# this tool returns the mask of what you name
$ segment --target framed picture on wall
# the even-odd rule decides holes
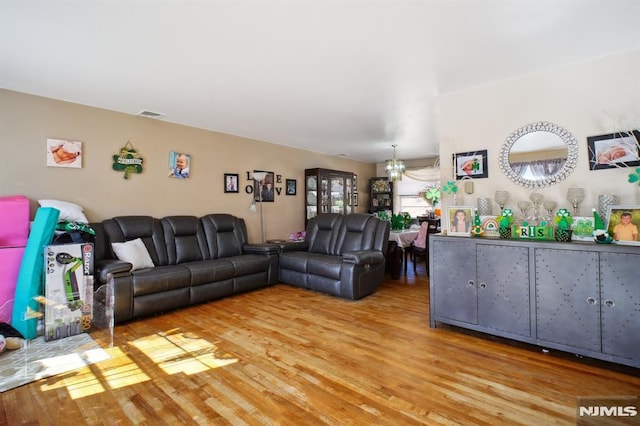
[[[640,131],[634,130],[632,131],[626,131],[610,134],[588,137],[587,139],[589,154],[589,162],[591,170],[607,169],[619,167],[627,167],[640,165]]]
[[[447,230],[447,235],[462,236],[471,236],[471,231],[474,214],[473,216],[474,206],[448,206],[445,217]]]
[[[185,153],[172,151],[169,155],[169,172],[168,177],[172,178],[183,179],[188,179],[190,176],[190,171],[191,155]]]
[[[468,178],[488,178],[487,153],[487,149],[478,151],[459,153],[453,154],[453,164],[457,180]]]
[[[260,182],[254,180],[254,200],[257,202],[274,202],[274,187],[275,177],[274,172],[266,172],[266,178]],[[265,172],[260,170],[254,170],[254,172]]]
[[[638,230],[640,229],[640,205],[609,205],[607,230],[609,234],[613,239],[613,243],[629,245],[640,245]]]
[[[52,167],[82,168],[82,142],[56,139],[47,139],[47,157],[46,162],[47,166]]]
[[[224,176],[224,192],[227,193],[237,193],[239,192],[238,183],[239,175],[237,174],[225,173]]]
[[[294,179],[286,179],[286,195],[296,195],[297,189],[297,181]]]

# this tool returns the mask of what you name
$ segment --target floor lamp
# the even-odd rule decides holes
[[[264,233],[264,218],[263,213],[262,190],[262,183],[267,176],[267,172],[253,172],[253,178],[258,184],[258,194],[260,205],[260,222],[261,238],[261,242],[263,243],[265,242]],[[253,194],[253,199],[252,204],[250,208],[251,211],[256,211],[255,200],[255,194]]]

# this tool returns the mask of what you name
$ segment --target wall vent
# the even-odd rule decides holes
[[[152,118],[154,118],[158,119],[164,117],[166,114],[156,112],[147,110],[143,110],[139,112],[136,115]]]

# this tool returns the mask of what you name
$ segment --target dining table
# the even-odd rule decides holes
[[[407,258],[405,248],[410,246],[417,236],[419,232],[419,227],[412,228],[399,230],[391,230],[389,234],[388,259],[388,271],[391,275],[391,279],[399,279],[403,264],[405,266],[404,270],[406,275],[406,268]]]

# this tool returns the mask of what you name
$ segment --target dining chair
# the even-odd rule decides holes
[[[416,266],[419,259],[424,259],[425,263],[427,277],[429,274],[429,253],[428,238],[430,234],[437,232],[438,224],[437,220],[429,220],[421,223],[421,227],[417,237],[407,249],[412,261],[414,273],[416,272]]]

